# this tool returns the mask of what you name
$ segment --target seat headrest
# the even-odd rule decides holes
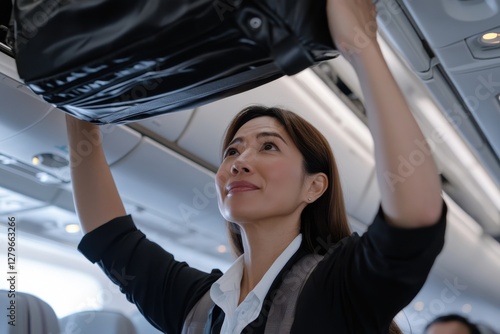
[[[101,310],[97,311],[84,311],[72,314],[65,317],[60,320],[62,334],[68,333],[91,334],[103,333],[110,334],[136,334],[135,328],[132,322],[125,316],[121,313],[113,311]]]
[[[0,333],[11,334],[23,334],[27,333],[34,334],[60,334],[59,320],[51,306],[39,298],[30,294],[14,291],[0,290],[0,317],[3,321],[0,321]]]

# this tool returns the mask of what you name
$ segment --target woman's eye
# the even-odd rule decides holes
[[[225,153],[224,156],[225,157],[229,156],[234,155],[237,153],[237,150],[233,148],[228,148]]]
[[[270,143],[268,142],[269,143],[264,143],[263,148],[265,150],[272,150],[277,149],[277,147],[274,143]]]

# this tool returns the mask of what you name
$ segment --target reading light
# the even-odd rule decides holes
[[[482,44],[490,46],[500,44],[500,34],[496,32],[489,32],[482,35],[480,40]]]
[[[462,307],[462,312],[466,313],[470,313],[472,310],[472,305],[467,303],[468,304],[464,304]]]
[[[54,173],[45,171],[40,168],[42,166],[54,168],[60,168],[70,163],[67,160],[58,156],[52,155],[50,159],[42,160],[46,158],[41,155],[34,156],[31,160],[31,163],[25,163],[0,153],[0,168],[8,170],[31,178],[35,178],[39,182],[49,184],[56,184],[64,182],[65,183],[70,182],[69,171],[65,170],[54,170]]]
[[[424,310],[425,306],[424,302],[420,301],[417,301],[414,305],[414,309],[419,312]]]
[[[42,154],[35,155],[32,159],[32,164],[36,166],[40,164],[50,168],[61,168],[65,167],[69,165],[69,161],[65,158],[61,156],[51,153],[40,153]]]
[[[217,251],[222,254],[222,253],[226,253],[227,252],[227,248],[226,246],[221,244],[221,246],[220,244],[217,248]]]
[[[65,231],[68,233],[76,233],[80,231],[80,226],[77,224],[72,223],[70,224],[65,225]]]
[[[474,58],[481,59],[493,59],[500,58],[500,27],[496,27],[494,28],[490,28],[490,30],[485,32],[480,33],[467,38],[466,42]]]

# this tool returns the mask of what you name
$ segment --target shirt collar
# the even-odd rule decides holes
[[[243,271],[243,254],[230,267],[211,287],[210,294],[212,299],[224,312],[226,316],[232,313],[238,305],[240,291],[240,287]],[[256,297],[260,305],[260,309],[267,293],[273,282],[281,270],[289,260],[299,249],[302,241],[302,234],[299,234],[287,247],[274,262],[257,285],[248,295],[246,299]]]

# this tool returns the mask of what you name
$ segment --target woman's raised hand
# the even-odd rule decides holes
[[[376,19],[376,9],[372,0],[327,0],[327,13],[331,35],[338,49],[346,59],[350,60],[356,55],[362,52],[367,47],[376,41],[377,24]]]
[[[361,87],[369,126],[374,142],[377,178],[381,194],[381,201],[387,221],[393,225],[405,228],[428,226],[437,222],[442,212],[441,185],[438,171],[432,156],[427,157],[408,177],[399,177],[401,159],[406,159],[420,149],[415,143],[425,143],[426,140],[411,112],[399,87],[391,73],[376,39],[377,35],[376,10],[372,0],[327,0],[327,12],[331,34],[337,48],[353,67],[358,77]]]

